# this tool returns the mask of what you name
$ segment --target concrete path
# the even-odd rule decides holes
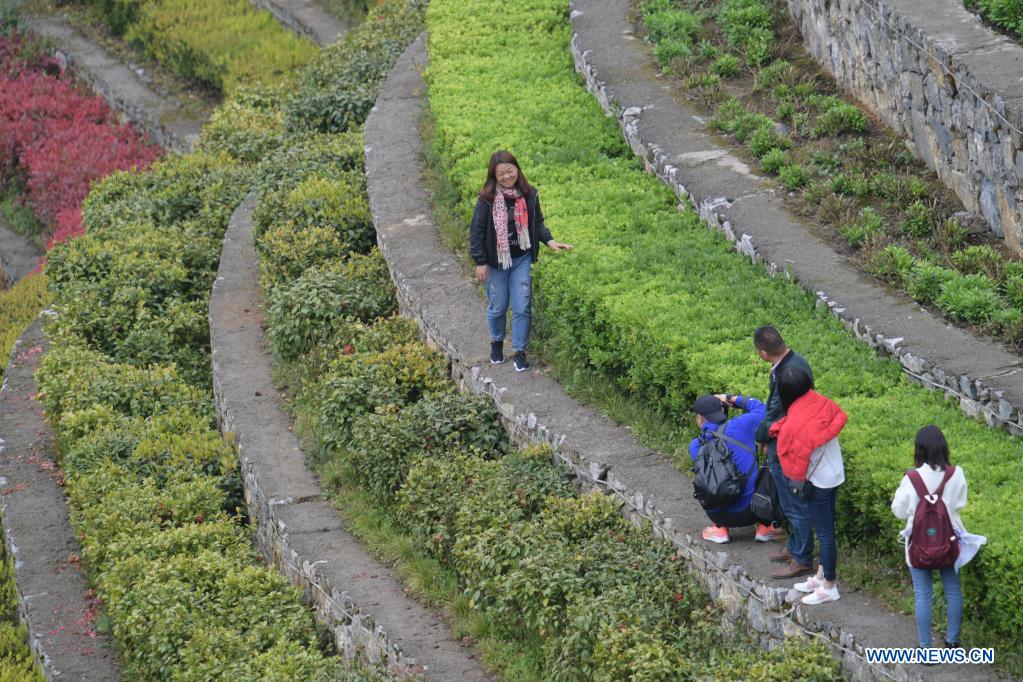
[[[336,42],[352,27],[325,10],[313,0],[250,0],[251,4],[258,8],[268,11],[284,26],[298,35],[309,38],[323,48]]]
[[[236,438],[250,516],[255,524],[259,549],[291,582],[302,587],[345,655],[361,654],[371,662],[385,662],[392,673],[454,682],[488,679],[471,652],[454,639],[444,620],[411,598],[389,568],[369,556],[357,539],[349,534],[309,468],[276,389],[266,347],[257,255],[254,247],[251,215],[257,201],[251,196],[235,211],[226,235],[218,275],[209,304],[215,401],[223,432]]]
[[[120,678],[116,656],[107,637],[96,630],[97,607],[86,598],[87,583],[78,563],[79,546],[69,522],[61,475],[55,461],[52,437],[44,422],[41,405],[35,398],[37,390],[34,373],[48,344],[44,338],[40,315],[14,345],[0,394],[0,500],[3,510],[4,541],[13,560],[19,603],[19,617],[28,630],[30,647],[48,679],[87,680],[115,680]]]
[[[814,607],[787,604],[790,582],[766,579],[773,567],[766,555],[776,547],[752,542],[752,529],[737,530],[728,547],[711,546],[698,538],[707,518],[691,495],[692,481],[663,455],[640,445],[625,428],[614,425],[608,418],[568,397],[559,384],[538,369],[517,374],[509,364],[494,366],[488,363],[489,340],[485,328],[485,303],[455,255],[441,243],[423,183],[419,126],[424,86],[419,74],[427,59],[422,38],[409,48],[389,77],[366,124],[367,181],[378,240],[397,287],[401,310],[419,323],[428,341],[443,350],[452,360],[452,372],[463,388],[492,396],[514,440],[552,442],[586,486],[596,486],[622,499],[625,513],[634,520],[649,519],[655,534],[674,543],[706,582],[716,602],[731,618],[745,620],[766,644],[800,632],[826,641],[841,660],[847,676],[865,679],[913,679],[924,669],[885,667],[868,664],[863,654],[864,647],[913,645],[917,639],[913,618],[891,613],[877,601],[861,593],[846,591],[838,604]],[[927,679],[959,679],[959,669],[927,668]],[[971,666],[970,675],[981,678],[994,676],[991,670]]]
[[[0,267],[5,278],[5,284],[7,289],[27,274],[35,269],[43,252],[38,246],[23,235],[13,230],[7,223],[2,215],[0,215]]]
[[[153,141],[170,151],[185,153],[191,150],[197,141],[204,121],[182,111],[179,105],[156,93],[130,68],[103,48],[79,33],[62,17],[23,17],[24,24],[32,33],[48,39],[56,48],[57,56],[76,78],[86,84],[107,101],[110,106],[147,132]]]
[[[659,75],[647,44],[633,36],[633,27],[627,17],[631,0],[571,0],[572,49],[578,69],[607,113],[618,119],[633,150],[678,194],[689,196],[704,218],[736,242],[737,249],[760,261],[772,272],[790,273],[806,289],[815,294],[862,339],[884,354],[895,353],[910,377],[958,397],[964,412],[1008,429],[1013,435],[1023,435],[1023,358],[988,340],[957,328],[932,315],[905,296],[892,293],[816,237],[785,207],[777,186],[750,172],[749,167],[711,136],[700,113],[675,94],[675,87]]]

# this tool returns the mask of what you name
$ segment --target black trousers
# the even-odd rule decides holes
[[[707,515],[714,524],[721,527],[731,528],[755,525],[759,522],[749,509],[736,512],[707,512]]]

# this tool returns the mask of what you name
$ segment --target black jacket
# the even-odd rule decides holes
[[[493,221],[492,204],[479,197],[475,208],[470,228],[469,252],[476,265],[488,265],[500,268],[497,253],[496,234]],[[538,193],[535,189],[527,199],[528,225],[532,262],[536,263],[540,242],[546,243],[554,238],[545,225],[538,197]]]
[[[773,424],[785,416],[786,412],[776,388],[776,376],[784,368],[790,366],[802,369],[813,379],[813,373],[807,361],[796,352],[789,350],[770,377],[769,394],[766,404],[766,414],[756,430],[756,441],[760,443],[768,443],[771,439],[768,431]]]

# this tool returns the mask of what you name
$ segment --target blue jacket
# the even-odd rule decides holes
[[[742,496],[733,504],[722,508],[705,510],[709,512],[738,512],[749,508],[755,487],[757,472],[755,432],[767,413],[765,404],[754,398],[736,396],[734,404],[745,412],[728,420],[725,427],[724,434],[750,447],[749,452],[730,443],[726,443],[736,466],[741,473],[749,473]],[[702,426],[700,435],[692,440],[689,447],[690,456],[695,461],[701,444],[712,437],[712,433],[718,429],[721,423],[712,423],[708,421]]]

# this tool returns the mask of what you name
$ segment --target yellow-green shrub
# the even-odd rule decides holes
[[[17,339],[31,322],[48,303],[50,299],[45,276],[40,273],[33,273],[24,277],[8,290],[0,292],[0,379],[2,379],[12,347]]]

